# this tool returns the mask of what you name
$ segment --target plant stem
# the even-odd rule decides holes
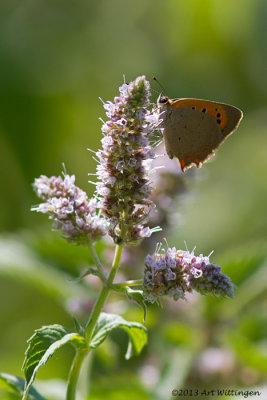
[[[115,289],[119,288],[135,286],[142,286],[143,284],[143,280],[128,280],[130,281],[125,281],[120,283],[112,284],[112,286],[111,287]]]
[[[97,267],[99,274],[100,277],[103,282],[106,282],[107,278],[106,272],[105,271],[99,259],[93,244],[90,239],[88,242],[88,246],[92,256],[95,262],[95,264]]]
[[[81,368],[85,357],[87,353],[87,350],[85,351],[78,350],[73,361],[72,366],[70,372],[67,390],[66,399],[69,400],[75,400],[77,384]]]
[[[101,312],[110,290],[118,267],[119,267],[120,260],[123,246],[121,245],[117,245],[116,248],[113,262],[111,270],[109,276],[107,280],[106,285],[104,285],[102,289],[86,326],[86,341],[89,346],[90,342],[93,331],[98,318]]]
[[[85,357],[88,352],[88,349],[90,349],[90,343],[93,332],[98,318],[101,312],[112,286],[113,281],[120,263],[121,256],[123,245],[117,245],[111,270],[108,279],[103,280],[103,286],[98,298],[88,320],[85,331],[86,341],[88,348],[85,350],[78,350],[74,359],[71,369],[69,377],[67,392],[66,400],[75,400],[76,389],[80,371]],[[102,266],[100,262],[101,268]]]

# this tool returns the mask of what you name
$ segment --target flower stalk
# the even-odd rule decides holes
[[[71,367],[68,383],[66,396],[66,400],[75,400],[76,398],[76,393],[79,375],[85,358],[87,354],[87,350],[81,350],[81,349],[77,351]]]
[[[97,300],[94,307],[89,319],[86,325],[85,332],[86,341],[88,346],[90,346],[90,341],[98,318],[106,301],[108,296],[119,265],[122,251],[123,247],[122,245],[117,245],[115,251],[114,259],[110,273],[107,280],[106,284],[104,284]]]
[[[86,355],[87,355],[90,350],[90,343],[95,326],[98,318],[101,312],[108,297],[109,293],[112,288],[113,281],[120,263],[121,256],[123,247],[122,245],[117,245],[115,251],[114,259],[113,261],[111,270],[107,280],[103,282],[103,286],[98,298],[93,309],[91,313],[85,329],[85,335],[87,347],[86,349],[79,349],[77,352],[72,365],[69,377],[66,400],[75,400],[76,389],[81,368]]]
[[[107,280],[107,275],[97,254],[94,246],[91,240],[89,238],[88,243],[88,247],[91,254],[94,260],[96,266],[98,270],[99,276],[103,283],[104,281],[104,284]]]
[[[112,284],[111,288],[112,287],[115,290],[120,288],[136,286],[143,286],[143,280],[141,279],[139,280],[132,280],[126,281],[119,283]]]

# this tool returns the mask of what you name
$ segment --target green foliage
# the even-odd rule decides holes
[[[29,345],[26,351],[25,358],[23,365],[23,369],[26,379],[26,383],[23,398],[25,400],[27,397],[28,392],[33,382],[38,371],[54,353],[58,349],[68,342],[78,347],[85,346],[84,338],[75,333],[69,333],[64,327],[54,324],[56,325],[46,326],[36,330],[32,337],[28,341]]]
[[[139,354],[144,346],[147,342],[147,331],[145,327],[141,324],[136,322],[129,322],[122,318],[121,316],[114,314],[101,313],[96,325],[92,338],[90,345],[91,348],[95,348],[99,346],[106,338],[109,333],[115,329],[120,328],[124,329],[129,335],[129,343],[125,358],[128,359],[134,355]]]
[[[25,380],[22,378],[12,375],[5,373],[0,373],[0,386],[17,394],[19,400],[23,395],[25,384]],[[28,400],[47,400],[33,387],[32,386],[29,390],[28,395]]]
[[[144,302],[143,291],[141,290],[132,289],[129,287],[126,288],[126,293],[129,299],[132,300],[142,308],[143,310],[144,315],[143,318],[144,322],[146,319],[147,307],[145,301]]]

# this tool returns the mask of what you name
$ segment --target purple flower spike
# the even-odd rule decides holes
[[[69,241],[75,242],[78,244],[88,244],[88,240],[98,240],[107,233],[108,227],[107,221],[96,212],[98,207],[96,199],[89,199],[84,191],[75,185],[75,175],[70,176],[65,174],[63,180],[61,176],[57,177],[53,176],[49,178],[43,175],[39,178],[35,179],[33,186],[37,194],[44,202],[37,206],[33,206],[31,210],[49,214],[49,218],[54,220],[53,227],[62,231],[64,237]]]
[[[154,204],[149,198],[151,190],[150,180],[148,175],[150,168],[150,161],[155,157],[149,142],[149,137],[156,128],[157,121],[153,113],[146,109],[149,104],[150,86],[143,75],[128,84],[124,84],[119,88],[120,96],[115,98],[113,103],[109,101],[103,104],[109,119],[103,124],[102,131],[105,136],[102,140],[102,149],[97,152],[100,163],[97,169],[98,182],[96,190],[97,194],[101,199],[101,207],[104,215],[109,218],[112,228],[108,231],[115,243],[134,243],[140,239],[150,236],[153,231],[144,226],[150,211]]]
[[[145,260],[145,271],[143,284],[145,297],[148,301],[153,302],[157,301],[158,297],[165,295],[169,296],[176,300],[185,298],[185,294],[194,290],[202,294],[212,294],[227,297],[233,297],[233,290],[234,286],[229,277],[223,274],[220,267],[210,263],[208,256],[195,256],[194,251],[190,252],[181,250],[176,250],[176,248],[168,248],[166,252],[157,252],[152,255],[148,255]]]

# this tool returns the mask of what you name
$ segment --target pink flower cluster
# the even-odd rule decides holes
[[[150,184],[149,173],[151,161],[155,156],[148,140],[157,126],[157,116],[146,109],[149,103],[150,89],[149,82],[142,76],[127,84],[123,84],[120,88],[120,96],[115,98],[113,103],[109,101],[104,104],[109,120],[103,124],[102,129],[104,136],[102,140],[102,149],[97,152],[100,163],[97,169],[98,182],[96,191],[101,200],[101,207],[105,216],[110,219],[111,225],[109,232],[115,243],[132,243],[144,237],[149,237],[153,230],[145,226],[149,212],[154,205],[149,198],[152,189]]]
[[[157,252],[152,255],[148,255],[145,260],[145,273],[143,282],[145,298],[152,303],[158,300],[159,297],[166,295],[171,297],[175,300],[184,299],[186,292],[191,292],[194,290],[204,295],[211,294],[227,297],[233,297],[233,290],[234,286],[229,277],[223,274],[220,267],[210,262],[209,257],[201,255],[195,256],[194,251],[190,252],[181,250],[176,250],[176,248],[168,248],[166,252]]]
[[[108,227],[107,221],[97,211],[98,205],[95,198],[89,199],[84,191],[75,185],[75,175],[70,176],[66,174],[63,177],[59,176],[57,177],[53,176],[49,178],[43,175],[35,180],[33,186],[37,194],[44,202],[31,208],[35,211],[49,214],[49,218],[53,220],[53,227],[62,231],[63,236],[69,241],[75,242],[78,244],[87,244],[89,240],[98,240],[107,233]]]

